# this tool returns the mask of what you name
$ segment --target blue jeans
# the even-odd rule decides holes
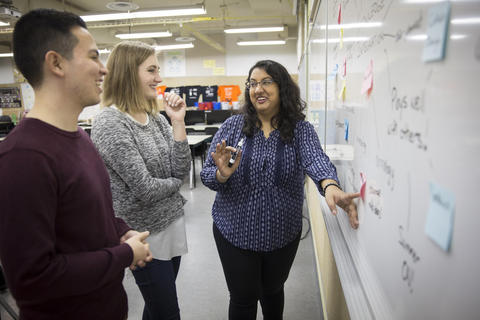
[[[180,320],[180,315],[177,297],[175,281],[179,270],[181,257],[177,256],[168,261],[154,259],[143,268],[138,268],[132,272],[144,299],[145,305],[142,320]]]

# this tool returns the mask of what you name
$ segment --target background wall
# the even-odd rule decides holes
[[[238,85],[243,90],[244,84],[250,68],[256,61],[264,59],[270,59],[275,60],[283,64],[296,80],[298,74],[296,58],[296,50],[295,41],[289,40],[285,46],[241,47],[236,45],[233,37],[229,38],[224,34],[213,34],[208,36],[226,47],[226,53],[219,52],[200,40],[194,41],[194,48],[189,49],[185,49],[185,66],[186,74],[182,77],[165,77],[163,72],[164,56],[162,52],[157,55],[160,65],[163,85],[171,86],[198,85]],[[12,58],[0,58],[0,84],[14,83],[13,68],[14,63]],[[213,75],[213,69],[204,67],[204,60],[211,60],[215,61],[215,66],[224,69],[224,75]],[[98,106],[92,106],[85,109],[80,116],[80,119],[92,118],[98,110]],[[101,60],[105,65],[108,58],[108,54],[101,54]],[[239,101],[243,96],[243,91],[239,98]]]
[[[5,84],[14,83],[13,68],[13,58],[12,58],[6,57],[8,58],[0,58],[0,84]]]

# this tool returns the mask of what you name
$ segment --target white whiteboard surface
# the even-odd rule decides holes
[[[334,115],[335,121],[327,119],[326,135],[319,135],[322,141],[333,134],[335,138],[334,144],[353,147],[353,159],[335,161],[342,186],[348,192],[359,191],[361,184],[360,172],[366,176],[366,198],[358,203],[360,226],[358,230],[351,229],[345,216],[332,217],[326,207],[324,215],[351,319],[480,319],[480,213],[476,199],[480,182],[480,45],[480,24],[458,24],[458,19],[480,17],[480,1],[452,1],[443,61],[423,62],[423,53],[429,14],[438,3],[384,0],[336,0],[322,1],[309,40],[309,80],[323,81],[333,74],[334,81],[327,81],[327,97],[323,102],[309,101],[310,112],[328,109],[327,115]],[[455,198],[453,230],[450,249],[446,252],[425,233],[428,214],[431,201],[430,183],[446,188]],[[373,88],[369,96],[361,93],[363,78],[371,61],[373,65]],[[348,29],[351,23],[378,22],[380,26]],[[337,16],[342,5],[343,47],[335,39],[341,39]],[[340,93],[344,79],[346,84],[345,99]],[[348,121],[348,140],[345,140],[345,126]],[[330,28],[326,45],[326,24]],[[343,78],[343,67],[346,61],[346,72]],[[325,132],[321,125],[316,132]]]

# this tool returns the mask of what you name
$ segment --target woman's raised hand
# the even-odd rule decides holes
[[[217,143],[215,152],[210,153],[217,167],[217,179],[220,178],[219,181],[223,183],[233,174],[238,167],[241,159],[242,152],[243,151],[239,150],[234,163],[231,167],[228,166],[232,151],[233,152],[237,152],[236,148],[226,145],[226,141],[223,139],[221,143]]]
[[[184,119],[186,111],[186,104],[184,100],[179,96],[176,94],[172,92],[167,92],[164,96],[164,102],[165,110],[168,116],[171,120],[172,121],[184,121]]]

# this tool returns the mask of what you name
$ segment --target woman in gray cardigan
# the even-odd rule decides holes
[[[187,246],[183,206],[186,201],[179,191],[183,179],[188,173],[190,168],[191,154],[187,140],[184,119],[186,107],[185,102],[178,95],[167,93],[165,97],[165,110],[171,121],[171,126],[160,112],[157,102],[156,86],[162,81],[159,75],[159,64],[153,48],[141,42],[126,41],[118,44],[111,53],[107,62],[108,73],[105,78],[102,105],[106,107],[94,118],[91,136],[101,155],[109,172],[115,212],[136,230],[149,230],[151,234],[149,241],[154,260],[145,267],[132,270],[133,274],[145,301],[143,319],[180,319],[175,282],[179,270],[181,255],[187,253]]]

